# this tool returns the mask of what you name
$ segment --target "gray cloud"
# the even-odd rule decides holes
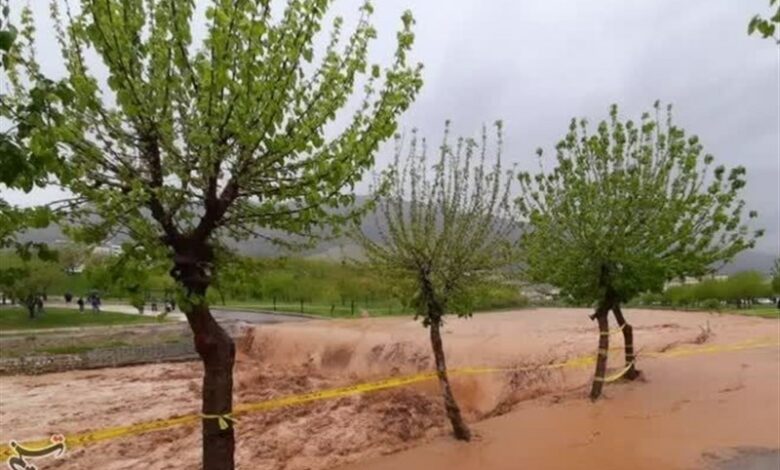
[[[415,13],[417,38],[414,57],[425,64],[425,86],[418,100],[403,119],[403,129],[418,128],[432,139],[439,139],[444,119],[452,119],[457,133],[472,134],[499,117],[506,122],[506,156],[523,168],[533,161],[533,150],[539,146],[550,149],[563,134],[571,117],[587,117],[593,122],[605,117],[609,103],[619,103],[624,115],[637,118],[657,99],[674,104],[677,123],[701,137],[706,150],[727,165],[743,165],[748,168],[749,182],[746,194],[747,203],[761,212],[760,224],[770,230],[759,246],[765,252],[780,253],[778,245],[778,182],[780,174],[778,47],[770,41],[746,36],[746,23],[753,14],[767,12],[766,0],[646,0],[642,1],[606,0],[590,1],[556,0],[376,0],[375,22],[380,36],[373,50],[375,59],[386,62],[391,55],[401,12],[408,7]],[[43,64],[53,72],[59,71],[53,40],[44,37],[40,52]],[[361,0],[337,1],[333,12],[353,19]],[[31,196],[10,195],[14,202],[31,202]],[[379,165],[389,160],[389,146],[379,155]],[[33,5],[45,16],[45,1]],[[34,197],[46,198],[46,190]]]

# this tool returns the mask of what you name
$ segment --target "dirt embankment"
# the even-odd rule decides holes
[[[435,381],[413,386],[242,416],[237,426],[239,469],[323,469],[356,462],[376,462],[372,459],[427,442],[448,443],[446,422]],[[432,369],[426,330],[409,319],[392,318],[271,325],[253,328],[239,342],[236,372],[235,404],[257,402],[276,397]],[[199,407],[201,367],[196,363],[71,372],[34,377],[0,377],[0,440],[40,438],[56,432],[65,434],[195,412]],[[450,319],[443,330],[449,366],[537,366],[592,353],[598,338],[585,310],[547,309],[480,315],[468,320]],[[586,368],[455,377],[455,393],[470,423],[528,406],[542,413],[575,405],[584,413],[599,409],[585,401],[582,389],[591,373]],[[52,462],[57,468],[154,469],[197,468],[200,454],[199,426],[191,426],[106,442],[70,451],[63,461]],[[760,336],[778,338],[776,321],[700,314],[629,310],[628,318],[635,326],[636,345],[644,351],[656,351],[697,340],[708,321],[712,334],[708,341],[728,343]],[[567,429],[567,413],[556,412],[535,422]],[[406,461],[406,468],[446,468],[432,460],[428,466]],[[660,359],[646,368],[654,385]],[[498,432],[512,436],[519,431],[509,424]],[[606,403],[629,387],[621,386],[619,392],[608,391]],[[616,367],[623,363],[618,351],[610,363]],[[628,386],[638,390],[651,389],[645,382]],[[490,435],[482,427],[490,419],[477,426],[478,435]],[[663,383],[686,379],[684,375],[663,379]],[[618,336],[612,336],[616,346],[623,343]]]

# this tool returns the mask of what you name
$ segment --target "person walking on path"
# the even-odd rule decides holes
[[[77,303],[79,307],[79,310],[82,314],[84,311],[84,307],[85,303],[83,298],[81,297],[79,297],[77,301]]]

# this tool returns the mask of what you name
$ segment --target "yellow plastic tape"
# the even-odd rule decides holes
[[[300,405],[311,402],[395,388],[431,380],[437,376],[434,371],[405,376],[395,377],[382,380],[276,398],[261,402],[237,405],[233,410],[232,415],[206,415],[194,414],[146,422],[127,426],[111,427],[89,432],[64,436],[69,449],[126,436],[130,436],[197,423],[201,419],[222,419],[227,427],[228,420],[235,421],[234,416],[254,412],[266,411],[283,407]],[[454,376],[506,372],[514,372],[586,367],[595,363],[595,358],[591,355],[571,359],[564,362],[519,368],[467,367],[449,370],[448,374]],[[664,352],[643,354],[648,357],[682,357],[690,355],[780,346],[775,340],[760,338],[740,343],[690,348],[684,348]],[[49,439],[21,442],[24,447],[41,447],[51,444]],[[0,445],[0,460],[5,460],[14,454],[9,445]],[[605,381],[616,380],[628,370],[628,366],[619,375],[607,377]]]
[[[232,415],[231,413],[221,415],[201,414],[200,417],[204,419],[217,419],[219,428],[224,431],[229,428],[229,426],[237,421]]]
[[[628,372],[633,365],[634,365],[634,361],[633,361],[627,365],[622,369],[618,372],[610,376],[606,377],[594,377],[594,382],[603,382],[608,383],[613,382],[619,379]]]
[[[614,334],[621,333],[627,324],[628,323],[625,323],[618,328],[610,330],[606,332],[600,332],[601,337],[602,336],[608,336]]]

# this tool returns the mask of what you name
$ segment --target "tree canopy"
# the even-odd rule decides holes
[[[437,160],[429,162],[427,143],[413,132],[408,147],[408,155],[402,159],[404,138],[397,137],[395,161],[376,184],[378,239],[373,239],[358,229],[355,234],[370,264],[404,287],[400,291],[406,295],[405,303],[412,305],[425,326],[430,328],[431,341],[447,412],[457,438],[468,440],[471,434],[463,421],[449,385],[440,331],[445,314],[454,312],[462,316],[471,314],[478,288],[488,282],[497,283],[515,261],[517,229],[511,206],[510,189],[514,177],[512,171],[507,172],[501,167],[502,126],[500,122],[496,124],[497,140],[495,145],[496,159],[488,158],[489,146],[487,131],[483,130],[481,140],[460,138],[453,143],[450,139],[448,122]]]
[[[372,4],[364,2],[355,28],[345,37],[343,19],[335,17],[321,52],[316,46],[330,0],[288,0],[284,6],[269,0],[211,1],[202,19],[196,16],[195,1],[82,0],[78,9],[52,1],[50,10],[66,73],[60,82],[43,77],[35,57],[35,28],[31,12],[24,8],[19,35],[4,58],[10,91],[0,107],[0,119],[9,119],[19,130],[14,140],[26,153],[23,161],[57,162],[55,182],[74,196],[51,206],[66,213],[76,240],[97,243],[121,231],[146,253],[166,257],[183,294],[180,304],[195,334],[195,348],[204,360],[204,468],[233,468],[233,427],[217,426],[232,409],[232,369],[235,351],[232,340],[210,315],[205,295],[218,268],[220,240],[259,236],[280,242],[275,230],[309,237],[315,228],[332,227],[357,216],[352,189],[372,163],[379,144],[394,134],[399,115],[408,108],[422,85],[421,65],[410,62],[414,21],[410,11],[402,14],[394,56],[387,68],[370,62],[368,49],[377,32],[371,24]],[[203,39],[196,38],[196,24],[206,23]]]
[[[780,32],[776,33],[780,27],[780,2],[777,0],[769,0],[770,14],[772,15],[768,17],[764,17],[758,14],[752,17],[748,25],[748,34],[751,35],[757,32],[763,39],[771,38],[780,44]]]
[[[745,184],[745,169],[739,166],[729,170],[720,165],[713,168],[714,156],[704,153],[700,141],[673,124],[670,105],[663,120],[659,103],[655,102],[655,116],[645,112],[638,123],[619,119],[617,106],[611,106],[609,119],[600,123],[592,135],[586,120],[572,120],[567,134],[556,146],[555,167],[545,171],[540,149],[540,171],[532,176],[528,171],[520,174],[521,195],[516,202],[520,216],[529,223],[522,237],[524,267],[530,280],[558,286],[566,296],[578,302],[597,305],[592,318],[599,322],[599,351],[591,394],[592,399],[599,398],[604,383],[609,345],[608,312],[612,311],[624,335],[626,367],[621,375],[631,380],[639,376],[633,344],[633,329],[623,316],[620,304],[645,291],[661,292],[666,281],[677,277],[705,275],[753,244],[762,231],[751,232],[743,220],[744,201],[738,197]]]
[[[368,63],[367,47],[377,33],[368,21],[373,8],[367,2],[361,9],[361,20],[344,45],[341,18],[335,19],[327,48],[316,62],[313,41],[330,1],[325,0],[291,1],[277,23],[272,19],[270,2],[216,2],[207,9],[208,31],[201,47],[192,46],[194,4],[187,2],[104,1],[82,3],[80,12],[60,12],[56,2],[51,7],[67,70],[67,100],[50,100],[48,94],[41,98],[52,111],[34,125],[24,140],[34,158],[57,151],[68,164],[58,181],[77,196],[66,203],[80,223],[91,227],[92,238],[101,238],[120,228],[142,243],[172,242],[186,234],[204,240],[217,231],[237,239],[256,234],[258,227],[305,234],[311,227],[353,214],[327,210],[351,204],[353,197],[346,192],[372,163],[377,144],[394,133],[396,116],[406,108],[421,85],[419,65],[409,65],[407,56],[413,40],[411,14],[405,13],[394,62],[387,70]],[[11,49],[9,77],[13,90],[4,111],[22,124],[31,124],[30,119],[14,114],[20,103],[36,94],[24,84],[42,82],[33,53],[34,28],[30,14],[25,13],[22,37]],[[342,131],[327,139],[325,126],[336,118],[359,83],[363,85],[361,102]],[[108,71],[105,82],[91,70],[85,55],[94,50]]]
[[[543,167],[535,176],[527,172],[520,175],[522,193],[516,204],[521,214],[531,223],[523,238],[524,254],[528,275],[535,281],[554,284],[579,301],[590,302],[602,300],[609,289],[619,301],[625,301],[644,291],[660,291],[666,281],[678,277],[704,275],[753,244],[762,231],[752,231],[744,222],[745,215],[752,218],[757,215],[753,210],[746,215],[740,193],[745,184],[745,169],[740,166],[728,170],[722,165],[714,166],[714,156],[705,153],[697,136],[689,136],[672,122],[671,106],[667,108],[665,120],[661,118],[660,105],[656,103],[654,117],[646,112],[638,123],[619,120],[617,106],[611,107],[609,120],[600,123],[592,135],[586,120],[572,120],[567,135],[556,146],[555,168],[547,172]]]

